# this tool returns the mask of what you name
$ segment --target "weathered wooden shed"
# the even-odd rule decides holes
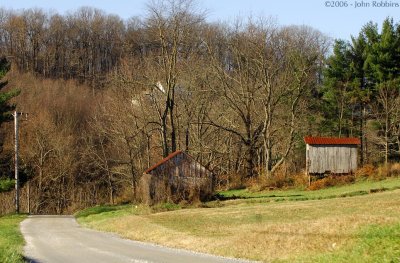
[[[151,204],[167,201],[177,203],[183,200],[189,201],[202,200],[206,200],[214,194],[214,182],[212,172],[203,166],[188,154],[182,151],[176,151],[165,158],[145,171],[139,183],[140,196],[144,203]]]
[[[358,152],[358,145],[360,145],[360,138],[343,138],[321,137],[305,137],[304,140],[306,144],[306,170],[308,174],[323,174],[327,173],[336,174],[347,174],[355,172],[357,170]]]

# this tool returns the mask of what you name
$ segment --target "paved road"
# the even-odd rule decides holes
[[[241,261],[192,252],[184,250],[172,249],[150,244],[123,239],[115,235],[82,228],[77,223],[73,217],[69,216],[30,216],[21,223],[21,229],[27,244],[23,250],[28,262],[37,263],[55,262],[60,263],[78,262],[80,263],[91,262],[99,263],[103,262],[112,263],[132,262],[136,263],[165,262],[185,262],[196,263],[205,262],[209,263],[226,262],[246,262]]]

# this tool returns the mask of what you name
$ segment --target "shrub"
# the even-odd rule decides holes
[[[352,183],[356,180],[354,175],[330,175],[315,181],[311,183],[311,185],[307,188],[310,190],[317,190],[334,186],[343,185],[347,184]]]
[[[224,190],[241,189],[245,188],[245,185],[243,181],[244,181],[241,174],[237,173],[230,173],[228,174],[223,174],[218,176],[217,178],[216,185],[216,189],[219,190]]]
[[[293,175],[293,179],[294,187],[301,188],[306,188],[308,185],[309,179],[305,172],[301,172]]]
[[[391,164],[382,164],[376,168],[371,164],[369,164],[365,165],[357,170],[355,174],[356,178],[359,179],[367,178],[377,180],[381,180],[391,176],[399,176],[400,174],[400,163],[393,163]]]
[[[372,178],[376,172],[376,171],[375,167],[371,164],[367,164],[357,170],[355,173],[355,176],[357,179],[362,178]]]
[[[386,164],[383,164],[378,167],[376,171],[372,177],[373,178],[371,179],[380,180],[384,179],[390,176],[390,164],[384,165]]]
[[[391,164],[384,165],[386,164],[381,164],[376,170],[376,171],[371,178],[378,180],[380,180],[384,179],[388,177],[395,176],[399,176],[400,174],[400,163],[391,163]]]
[[[390,172],[393,177],[394,176],[399,176],[400,174],[400,163],[393,163],[392,165],[391,163]]]
[[[282,171],[277,171],[267,180],[268,186],[269,187],[277,188],[281,188],[292,187],[294,181],[292,176],[288,175]]]
[[[13,188],[15,184],[14,180],[6,179],[0,179],[0,192],[10,191],[12,188],[13,190]]]
[[[308,178],[303,171],[303,173],[291,174],[286,174],[283,170],[279,170],[274,173],[268,177],[264,175],[261,175],[257,177],[248,179],[245,182],[246,188],[252,191],[260,191],[264,190],[273,189],[291,188],[295,187],[302,188],[307,187],[308,182]]]
[[[256,192],[261,191],[265,189],[265,185],[264,180],[265,182],[265,176],[259,175],[261,176],[249,178],[245,180],[245,187],[251,191]]]
[[[125,186],[127,187],[122,187],[117,191],[115,192],[114,201],[115,204],[126,204],[132,202],[137,201],[137,197],[133,192],[131,186]]]

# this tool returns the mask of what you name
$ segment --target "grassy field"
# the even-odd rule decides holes
[[[205,204],[203,208],[181,209],[177,206],[165,205],[154,208],[128,205],[116,207],[98,207],[83,211],[77,215],[79,222],[86,226],[105,231],[115,232],[127,238],[232,257],[244,258],[263,261],[286,262],[400,262],[400,179],[389,179],[384,181],[374,182],[366,181],[352,185],[316,191],[275,191],[259,193],[254,193],[243,191],[221,193],[226,197],[232,196],[248,198],[223,201],[215,201]]]
[[[25,219],[25,215],[8,215],[0,217],[0,262],[5,263],[11,263],[24,262],[22,256],[22,250],[24,241],[19,229],[19,225],[22,220]]]
[[[298,189],[265,191],[257,192],[253,192],[246,189],[234,190],[220,192],[220,196],[230,199],[255,199],[260,198],[263,202],[268,201],[297,201],[306,200],[327,199],[341,197],[347,197],[359,195],[368,194],[371,192],[380,192],[390,190],[400,189],[400,178],[387,178],[389,179],[378,181],[368,180],[358,181],[357,183],[341,186],[328,188],[315,191],[307,191]]]

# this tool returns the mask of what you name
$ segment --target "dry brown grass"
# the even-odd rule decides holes
[[[398,176],[400,175],[400,163],[395,163],[391,164],[391,175]]]
[[[310,190],[317,190],[335,186],[347,185],[353,183],[355,180],[355,176],[351,175],[330,175],[328,176],[327,176],[322,179],[317,180],[311,183],[311,185],[307,188]]]
[[[371,164],[366,164],[360,168],[355,172],[355,176],[357,179],[366,178],[372,178],[376,172],[376,167]]]
[[[400,215],[400,190],[356,197],[298,202],[263,203],[253,204],[238,203],[234,205],[216,208],[187,209],[154,214],[138,215],[128,215],[121,217],[98,220],[94,217],[90,220],[84,222],[87,226],[101,230],[115,232],[127,238],[166,245],[166,246],[183,248],[220,255],[266,261],[285,259],[292,260],[307,253],[311,255],[336,250],[349,243],[355,241],[355,234],[361,226],[369,224],[381,224],[398,222]]]
[[[390,163],[386,165],[384,164],[379,165],[381,166],[376,167],[370,164],[365,165],[357,170],[355,174],[355,175],[357,179],[364,178],[368,178],[377,180],[381,180],[387,178],[387,177],[398,176],[400,175],[400,163]]]
[[[251,191],[255,192],[260,191],[275,189],[287,189],[292,188],[305,189],[308,185],[308,176],[303,172],[298,173],[294,174],[289,174],[282,170],[278,170],[273,174],[269,176],[264,175],[260,175],[260,176],[247,179],[244,182],[245,187]]]

